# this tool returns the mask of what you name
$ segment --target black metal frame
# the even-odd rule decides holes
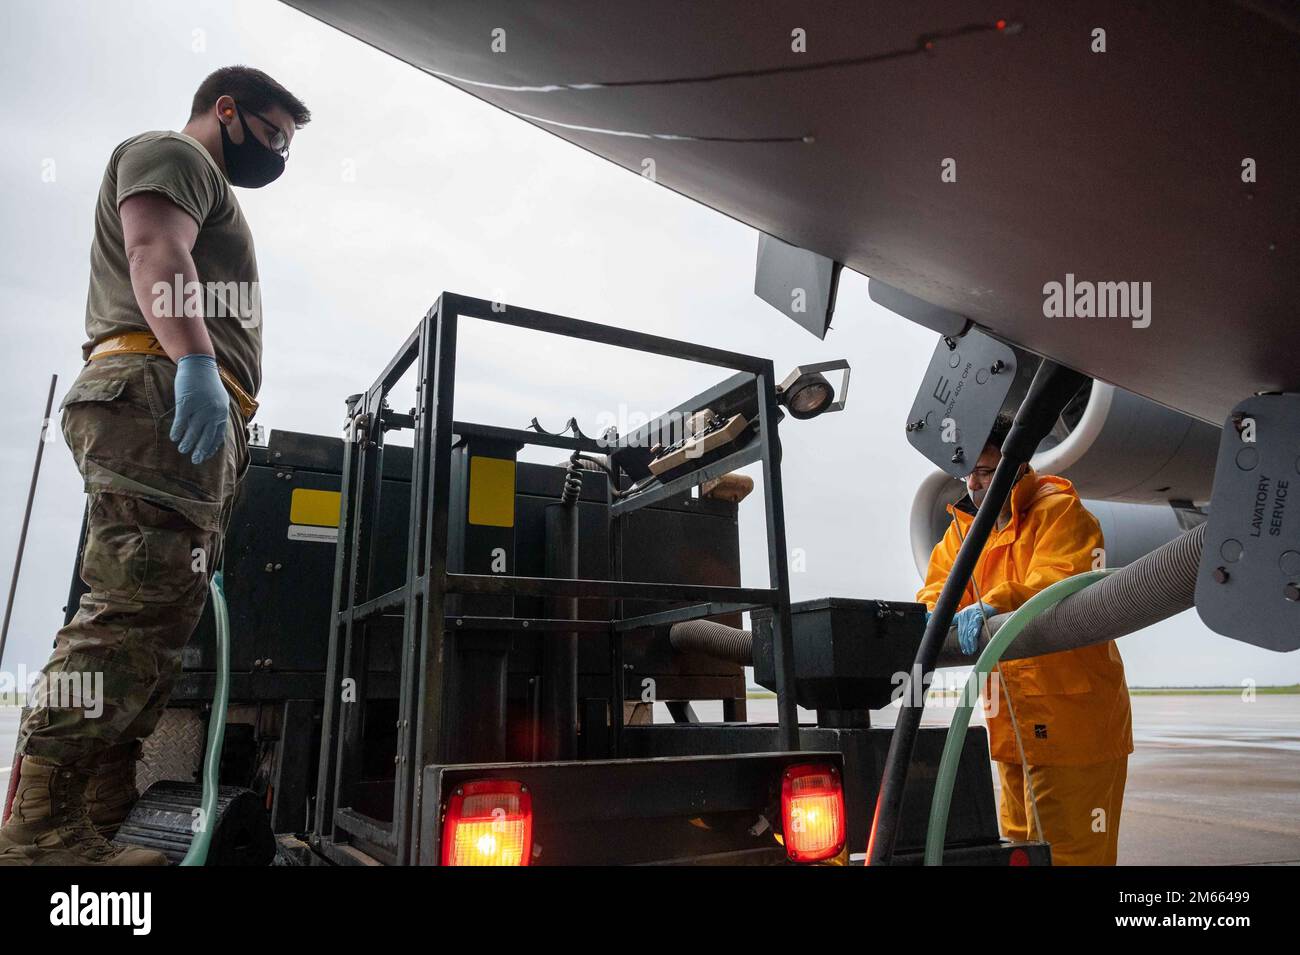
[[[557,630],[607,634],[610,650],[611,757],[621,755],[623,686],[622,635],[641,627],[762,607],[773,609],[780,745],[785,752],[799,749],[782,485],[779,462],[777,380],[770,360],[444,292],[368,391],[352,402],[345,451],[314,836],[322,849],[337,857],[347,842],[383,863],[404,864],[420,858],[423,768],[447,763],[455,673],[453,640],[511,626],[509,619],[457,616],[456,639],[447,628],[447,594],[529,595],[608,598],[616,601],[616,618],[610,621],[530,620],[530,631]],[[466,317],[721,367],[753,375],[758,397],[758,437],[705,469],[639,493],[610,508],[611,581],[455,574],[447,572],[451,458],[455,435],[480,434],[528,444],[591,452],[607,451],[593,440],[455,422],[453,412],[458,322]],[[754,588],[622,581],[623,520],[631,510],[682,493],[710,476],[756,461],[762,461],[770,587]],[[360,706],[341,706],[342,676],[354,678],[357,703],[364,699],[366,622],[397,610],[404,615],[392,821],[388,823],[362,814],[351,805],[361,739]],[[414,433],[406,583],[383,595],[370,592],[385,430],[411,427]],[[415,415],[396,414],[383,399],[413,365],[418,376]],[[692,601],[693,606],[622,620],[623,600]]]

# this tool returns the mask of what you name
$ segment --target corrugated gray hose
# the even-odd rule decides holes
[[[1098,582],[1060,601],[1031,621],[1003,654],[1001,660],[1018,659],[1081,648],[1126,636],[1192,607],[1206,524],[1201,524]],[[670,642],[677,651],[698,653],[741,665],[752,665],[752,633],[704,619],[675,624],[670,630]],[[938,666],[971,665],[1010,614],[991,617],[987,634],[981,634],[979,650],[974,656],[963,654],[958,645],[955,630],[951,630],[939,658]]]
[[[752,665],[752,636],[750,631],[731,627],[710,620],[694,620],[673,625],[670,629],[670,641],[675,650],[680,652],[699,653],[717,659],[745,666]]]
[[[1066,598],[1033,619],[1002,655],[1001,660],[1026,658],[1089,646],[1128,635],[1192,607],[1206,524],[1201,524],[1098,582]],[[961,653],[953,631],[946,642],[939,665],[970,664],[976,658]],[[989,619],[990,636],[1010,617],[1009,613]],[[980,651],[988,640],[981,634]]]

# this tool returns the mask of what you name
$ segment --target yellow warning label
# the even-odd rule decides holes
[[[514,522],[515,486],[515,460],[471,455],[469,481],[468,522],[475,525],[503,527],[512,527]]]
[[[335,491],[295,488],[291,494],[290,524],[326,527],[338,527],[339,521],[341,494]]]

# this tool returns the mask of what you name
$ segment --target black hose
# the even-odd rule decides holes
[[[903,795],[924,708],[924,693],[915,693],[912,683],[933,673],[954,615],[989,536],[1019,476],[1020,469],[1052,427],[1062,408],[1087,380],[1085,376],[1044,359],[1038,369],[1001,450],[1002,456],[990,485],[937,600],[901,695],[902,703],[891,739],[881,782],[867,852],[867,865],[889,865],[892,859],[900,824]]]
[[[577,503],[581,495],[582,485],[581,468],[579,464],[580,453],[575,452],[571,457],[565,475],[561,499],[561,503],[566,506],[571,506]]]
[[[673,625],[669,632],[670,643],[678,652],[699,653],[720,660],[744,666],[752,666],[752,635],[750,631],[734,628],[711,620],[693,620]]]

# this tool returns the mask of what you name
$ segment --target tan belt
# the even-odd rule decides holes
[[[147,332],[127,332],[105,339],[95,345],[89,356],[89,360],[115,355],[130,354],[144,354],[169,357],[156,338]],[[226,368],[218,365],[219,377],[231,395],[235,399],[246,422],[251,421],[258,407],[258,402],[246,392],[231,373]]]

